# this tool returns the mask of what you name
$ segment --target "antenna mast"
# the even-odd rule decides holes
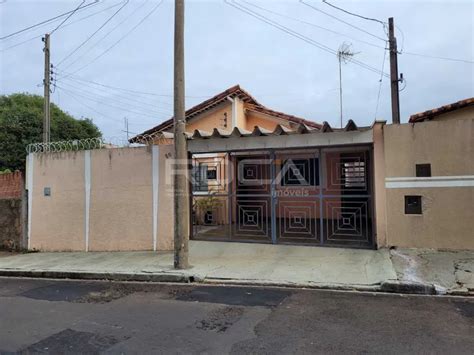
[[[342,63],[346,64],[350,59],[355,54],[351,49],[352,44],[344,42],[339,48],[337,54],[339,65],[339,84],[340,106],[340,126],[342,129],[343,125],[343,114],[342,91]]]

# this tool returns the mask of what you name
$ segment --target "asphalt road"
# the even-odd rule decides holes
[[[450,298],[437,297],[264,288],[100,282],[61,281],[30,279],[0,278],[0,353],[85,353],[232,354],[379,353],[427,353],[474,354],[474,299]]]

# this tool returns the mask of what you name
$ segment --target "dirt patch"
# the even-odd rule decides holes
[[[207,331],[211,331],[215,332],[220,333],[227,331],[233,324],[240,320],[243,314],[244,309],[240,307],[226,307],[217,310],[211,313],[207,319],[196,322],[196,328]]]

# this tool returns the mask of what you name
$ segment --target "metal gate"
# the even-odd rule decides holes
[[[233,152],[193,155],[193,189],[192,193],[193,211],[193,230],[192,235],[193,239],[322,245],[371,248],[374,244],[373,226],[371,148],[367,147],[325,148],[298,150],[288,150]]]

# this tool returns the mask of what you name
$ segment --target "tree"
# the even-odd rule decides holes
[[[26,153],[26,146],[31,143],[42,142],[43,112],[43,97],[36,95],[17,93],[6,96],[0,96],[0,170],[9,169],[14,170],[23,170],[25,165]],[[51,104],[51,141],[69,140],[101,137],[101,132],[91,119],[76,119],[68,113],[63,111],[56,104]]]

